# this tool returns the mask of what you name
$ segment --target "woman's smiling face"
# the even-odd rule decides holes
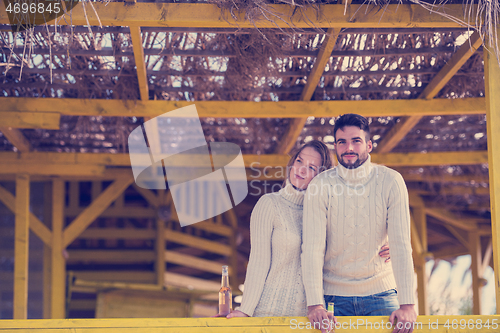
[[[322,164],[321,156],[315,149],[310,147],[306,147],[299,153],[292,166],[289,177],[291,184],[297,188],[303,190],[305,190],[310,182],[318,173]]]

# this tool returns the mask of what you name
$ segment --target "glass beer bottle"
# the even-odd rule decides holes
[[[227,316],[231,312],[232,306],[232,292],[229,285],[228,268],[227,264],[222,267],[222,276],[221,287],[219,293],[219,315],[223,316]]]

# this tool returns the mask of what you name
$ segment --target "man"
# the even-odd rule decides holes
[[[389,315],[395,333],[408,333],[413,331],[413,323],[417,320],[414,305],[414,275],[410,237],[410,218],[407,188],[401,175],[393,169],[371,163],[369,154],[372,150],[368,120],[360,115],[346,114],[337,119],[334,129],[335,149],[339,165],[316,176],[310,183],[306,193],[304,203],[302,261],[303,281],[307,297],[308,317],[313,325],[329,319],[323,303],[335,302],[335,315],[346,316],[380,316]],[[392,266],[379,257],[377,252],[389,238]]]

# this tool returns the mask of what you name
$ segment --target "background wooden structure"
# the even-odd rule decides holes
[[[472,255],[474,313],[479,314],[483,271],[489,264],[499,268],[496,224],[499,190],[500,72],[495,56],[484,50],[481,36],[440,15],[431,15],[420,6],[390,4],[383,10],[356,3],[323,4],[320,8],[301,7],[298,14],[291,5],[270,5],[279,20],[250,19],[242,13],[232,15],[215,5],[203,3],[95,3],[95,11],[78,6],[72,12],[73,31],[60,20],[57,32],[67,40],[59,41],[45,34],[45,27],[36,27],[28,65],[24,65],[22,47],[11,32],[7,16],[0,3],[1,42],[5,68],[0,107],[0,200],[16,222],[2,226],[5,235],[15,233],[13,248],[1,249],[3,258],[15,258],[11,271],[2,272],[2,280],[13,285],[13,318],[27,318],[28,270],[30,231],[43,242],[44,256],[38,279],[45,281],[42,289],[44,318],[91,316],[95,308],[95,294],[104,289],[148,289],[181,288],[216,292],[221,264],[230,264],[233,290],[243,281],[249,249],[248,214],[261,194],[278,188],[291,149],[314,137],[330,143],[334,117],[350,111],[370,117],[375,148],[372,160],[401,171],[410,191],[414,259],[418,280],[420,314],[427,314],[425,261],[431,258],[451,258],[464,254]],[[183,228],[178,225],[168,192],[144,190],[134,185],[125,141],[130,131],[151,117],[195,102],[208,141],[231,141],[240,145],[244,154],[251,195],[235,209],[206,222]],[[263,60],[246,58],[260,49],[249,42],[256,38],[264,50],[272,36],[284,45],[268,62],[280,62],[280,70],[253,72],[242,63]],[[34,215],[30,197],[43,190],[40,211]],[[464,17],[461,4],[445,5],[447,14]],[[265,75],[263,83],[248,81],[248,77]],[[195,156],[178,167],[196,164]],[[40,59],[55,65],[52,69]],[[169,217],[159,218],[167,210]]]

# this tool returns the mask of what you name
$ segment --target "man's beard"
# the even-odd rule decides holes
[[[338,162],[343,166],[348,169],[355,169],[357,168],[365,162],[368,158],[368,153],[361,154],[361,158],[357,153],[345,153],[340,156],[336,153]],[[342,158],[345,155],[354,155],[358,157],[352,164],[347,164],[349,163],[344,162]]]

